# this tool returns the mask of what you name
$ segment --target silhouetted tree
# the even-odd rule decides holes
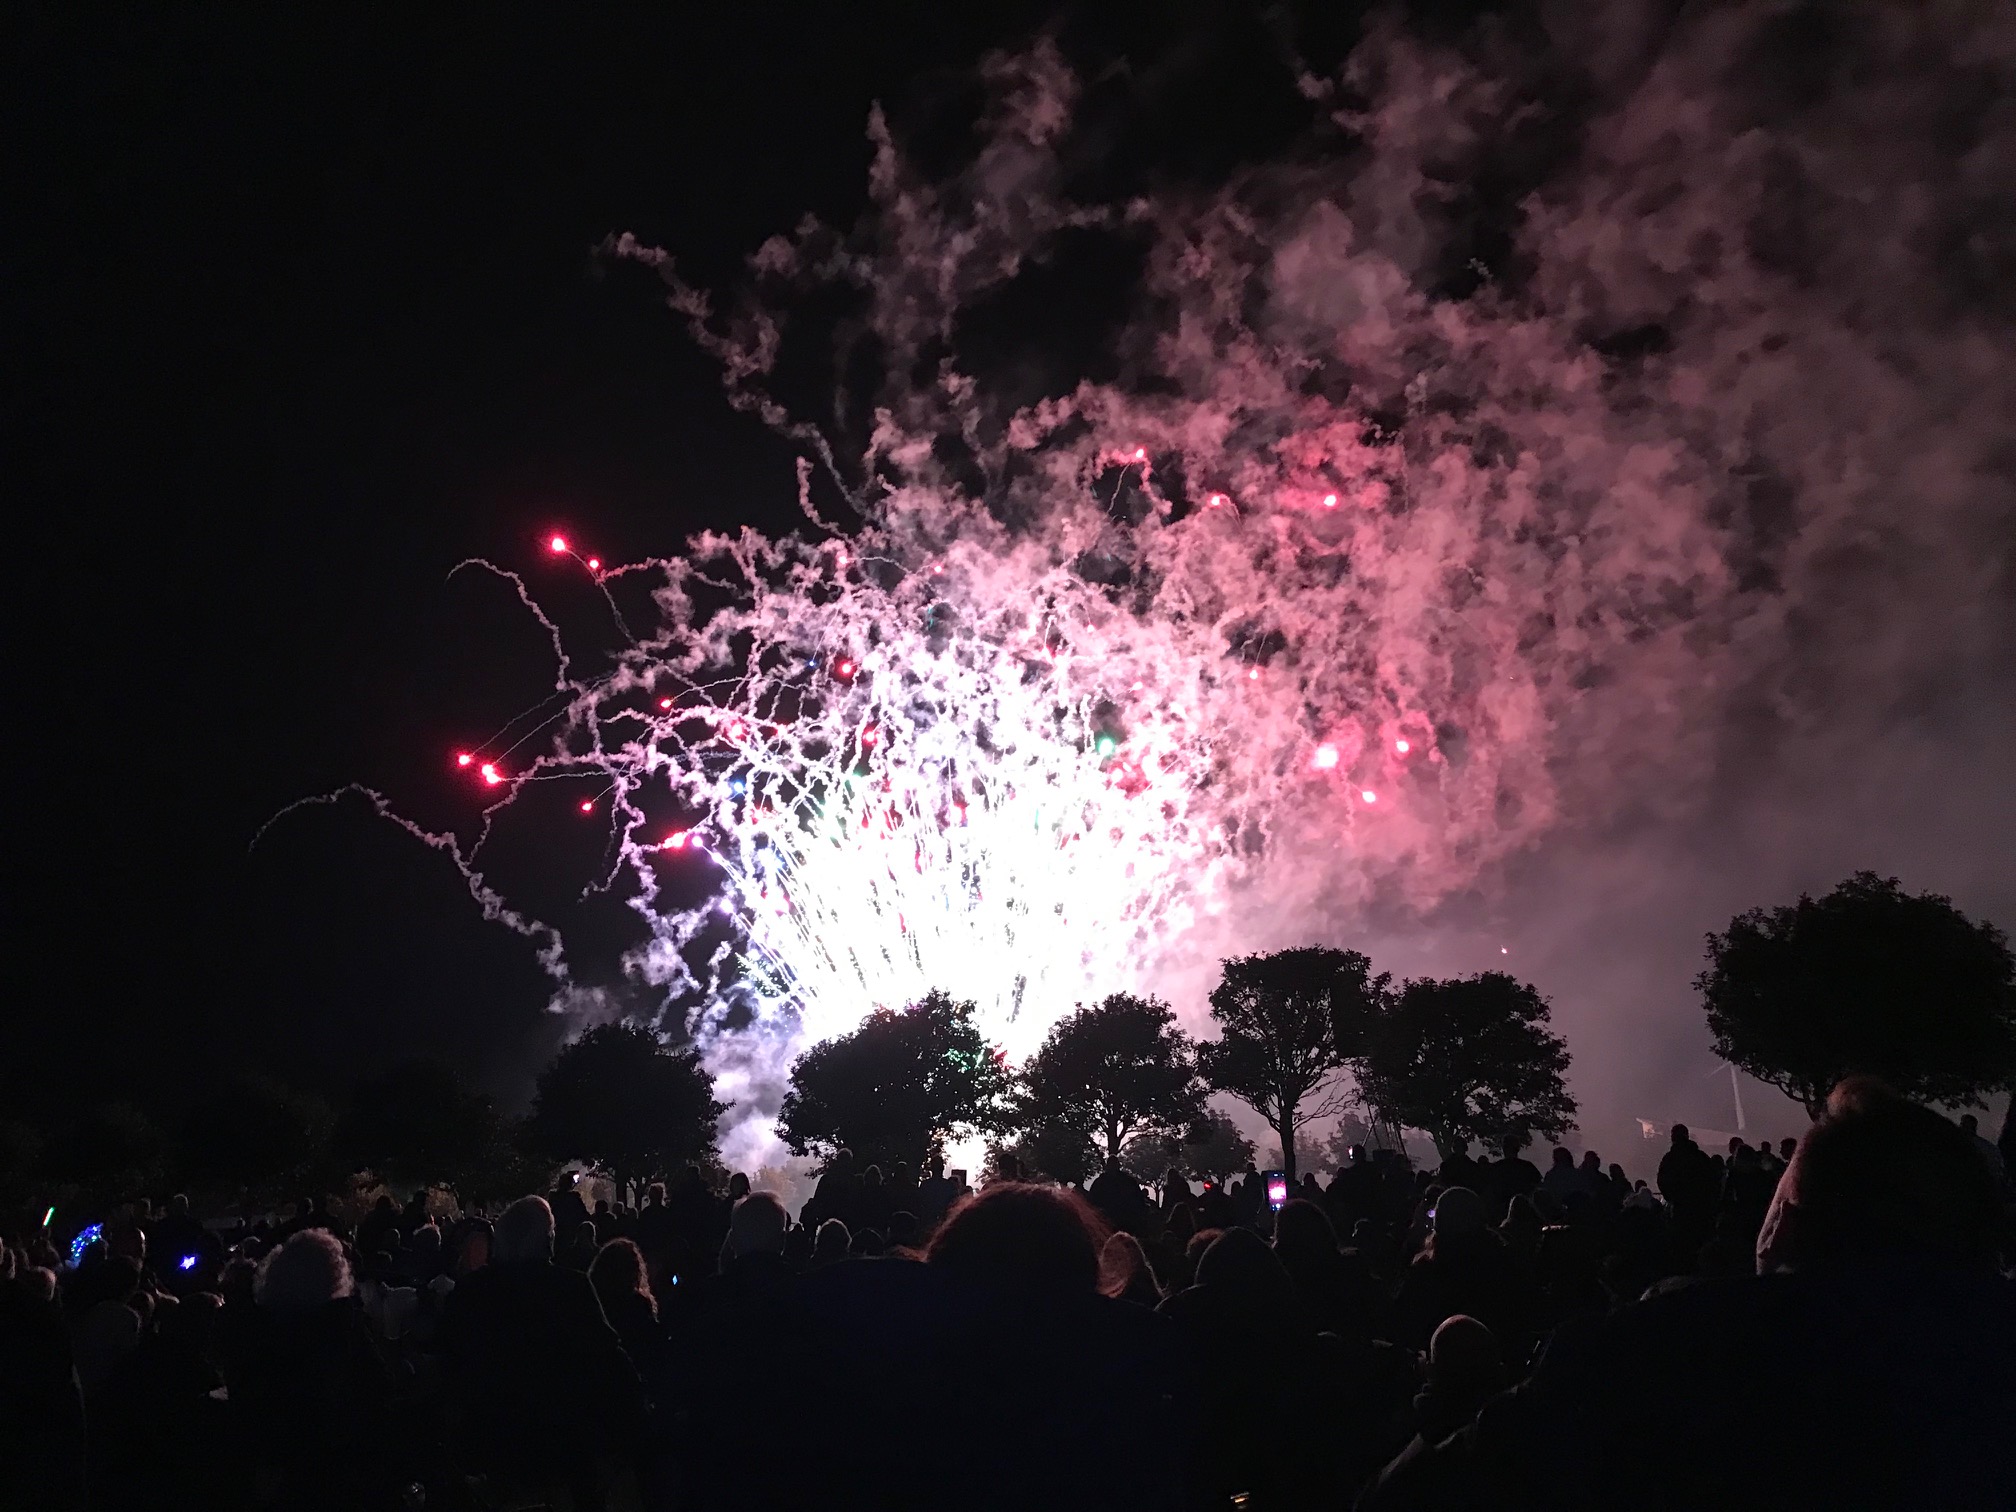
[[[329,1107],[319,1098],[263,1077],[249,1076],[231,1080],[191,1105],[179,1128],[175,1161],[180,1182],[193,1186],[240,1188],[261,1199],[290,1194],[324,1176],[332,1117]]]
[[[125,1103],[101,1103],[86,1109],[46,1145],[43,1164],[49,1175],[74,1184],[101,1198],[137,1196],[161,1180],[169,1143],[157,1125],[142,1110]]]
[[[466,1089],[449,1065],[433,1060],[408,1061],[360,1083],[336,1126],[333,1149],[348,1171],[369,1169],[389,1181],[460,1184],[497,1141],[499,1118],[489,1097]]]
[[[1387,979],[1371,977],[1368,958],[1356,952],[1313,946],[1227,960],[1209,1000],[1222,1037],[1199,1047],[1199,1066],[1210,1085],[1247,1103],[1277,1132],[1282,1148],[1284,1168],[1292,1180],[1296,1174],[1295,1133],[1309,1122],[1339,1112],[1344,1100],[1335,1078],[1357,1042]]]
[[[550,1189],[558,1170],[558,1161],[539,1152],[530,1117],[521,1119],[492,1119],[484,1144],[452,1180],[463,1201],[480,1204],[503,1201]]]
[[[1115,994],[1060,1019],[1022,1068],[1016,1116],[1023,1127],[1033,1128],[1052,1121],[1070,1126],[1100,1147],[1108,1164],[1118,1162],[1125,1142],[1139,1134],[1179,1131],[1195,1120],[1202,1110],[1205,1089],[1197,1073],[1195,1048],[1166,1002],[1127,994]]]
[[[657,1172],[674,1165],[713,1159],[717,1120],[725,1109],[714,1097],[713,1083],[694,1050],[668,1048],[651,1030],[625,1023],[593,1027],[561,1050],[539,1078],[527,1135],[531,1148],[556,1159],[594,1162],[608,1169],[624,1191],[633,1177]]]
[[[1255,1143],[1244,1136],[1231,1118],[1217,1108],[1207,1108],[1201,1117],[1185,1133],[1180,1144],[1181,1154],[1177,1163],[1188,1175],[1221,1184],[1252,1162],[1255,1154]]]
[[[851,1148],[862,1162],[907,1161],[916,1169],[948,1140],[973,1134],[1006,1132],[1010,1076],[973,1022],[974,1005],[935,991],[902,1010],[877,1009],[852,1032],[814,1045],[796,1060],[778,1118],[779,1133],[793,1153],[827,1157],[841,1147]]]
[[[1354,1060],[1363,1099],[1390,1125],[1427,1131],[1445,1157],[1464,1149],[1475,1139],[1493,1143],[1514,1132],[1556,1137],[1574,1126],[1575,1104],[1563,1081],[1570,1058],[1564,1041],[1548,1030],[1550,1006],[1536,989],[1504,973],[1486,973],[1466,979],[1412,979],[1387,996]]]
[[[1145,1184],[1160,1183],[1171,1168],[1188,1171],[1181,1135],[1165,1133],[1151,1133],[1132,1137],[1122,1148],[1120,1162],[1121,1168]]]
[[[1905,893],[1896,879],[1860,871],[1818,900],[1802,895],[1793,906],[1747,911],[1707,941],[1708,966],[1696,978],[1719,1057],[1803,1102],[1816,1117],[1834,1083],[1847,1074],[1874,1074],[1906,1096],[1944,1104],[1963,1104],[2016,1078],[2016,967],[2006,935],[1989,923],[1970,920],[1942,895]]]
[[[1097,1150],[1082,1130],[1066,1122],[1054,1119],[1023,1127],[1012,1139],[997,1142],[990,1150],[989,1170],[999,1171],[998,1154],[1006,1153],[1014,1155],[1026,1177],[1044,1177],[1057,1182],[1075,1185],[1083,1184],[1095,1171],[1099,1158]]]

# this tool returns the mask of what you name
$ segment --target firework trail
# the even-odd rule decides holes
[[[2007,228],[2016,127],[1990,107],[2010,68],[1997,23],[1965,11],[1860,13],[1833,45],[1888,68],[1884,88],[1778,97],[1776,11],[1633,31],[1628,17],[1528,45],[1494,32],[1440,49],[1376,26],[1332,78],[1304,75],[1311,138],[1295,163],[1110,204],[1069,194],[1078,84],[1051,48],[991,61],[983,146],[948,183],[918,177],[877,115],[869,216],[844,233],[811,222],[755,254],[748,297],[725,309],[682,281],[668,255],[622,236],[607,251],[657,270],[694,336],[721,364],[731,399],[800,443],[805,536],[703,535],[680,557],[614,567],[546,543],[611,596],[647,584],[655,623],[596,677],[571,667],[550,620],[563,698],[531,760],[464,752],[479,781],[502,787],[595,773],[615,839],[610,876],[649,928],[627,967],[683,1012],[736,1109],[730,1155],[756,1154],[795,1051],[934,986],[978,1001],[987,1030],[1013,1057],[1083,995],[1155,980],[1172,959],[1329,933],[1373,909],[1420,913],[1493,877],[1551,833],[1706,804],[1737,747],[1829,734],[1848,741],[1928,668],[1992,656],[2005,622],[1979,612],[2010,579],[2010,286],[1959,325],[1952,296],[2016,265]],[[1110,335],[1112,377],[1053,385],[961,366],[966,322],[1077,240],[1106,237],[1140,265]],[[794,339],[875,359],[821,428],[793,415],[772,382]],[[801,296],[842,291],[849,311],[837,328],[793,324]],[[710,874],[706,900],[688,907],[667,868]]]

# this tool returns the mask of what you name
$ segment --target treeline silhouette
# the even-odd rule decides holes
[[[972,1007],[935,992],[806,1051],[778,1114],[778,1131],[819,1173],[799,1211],[717,1159],[718,1097],[697,1056],[634,1024],[594,1027],[554,1057],[525,1116],[509,1119],[439,1065],[396,1065],[335,1108],[263,1081],[239,1081],[199,1101],[165,1133],[131,1109],[90,1109],[40,1146],[16,1125],[0,1223],[0,1507],[1238,1508],[1422,1507],[2009,1506],[2016,1495],[2016,1119],[1993,1142],[1915,1099],[1963,1100],[2016,1075],[2010,951],[1997,930],[1863,873],[1823,899],[1742,916],[1710,940],[1700,990],[1724,1055],[1805,1094],[1840,1063],[1803,1140],[1705,1151],[1678,1125],[1652,1183],[1590,1152],[1525,1150],[1572,1127],[1566,1052],[1538,992],[1506,975],[1395,982],[1358,953],[1318,946],[1228,960],[1209,1004],[1217,1035],[1193,1043],[1165,1002],[1119,993],[1065,1015],[1023,1065],[1009,1067],[976,1030]],[[1241,1099],[1276,1131],[1283,1169],[1267,1175],[1211,1093]],[[947,1170],[947,1145],[977,1134],[989,1141],[982,1172]],[[1399,1130],[1426,1131],[1438,1158],[1417,1167]]]

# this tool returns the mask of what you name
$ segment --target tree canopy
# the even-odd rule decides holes
[[[1247,1103],[1274,1129],[1280,1139],[1285,1169],[1292,1180],[1296,1173],[1296,1132],[1310,1122],[1339,1112],[1344,1100],[1335,1078],[1356,1046],[1388,978],[1372,978],[1368,959],[1359,952],[1312,946],[1225,960],[1221,980],[1208,999],[1222,1037],[1199,1046],[1199,1065],[1209,1085]]]
[[[861,1160],[888,1164],[900,1159],[918,1167],[950,1139],[1006,1131],[1010,1075],[973,1022],[975,1006],[934,990],[917,1003],[898,1010],[877,1009],[852,1032],[815,1044],[796,1060],[778,1118],[779,1134],[794,1153],[827,1157],[842,1147],[851,1148]]]
[[[1177,1163],[1187,1174],[1202,1179],[1222,1183],[1251,1164],[1256,1153],[1253,1141],[1245,1137],[1231,1118],[1217,1108],[1207,1108],[1203,1114],[1185,1133],[1180,1144],[1180,1158]]]
[[[337,1122],[333,1143],[335,1155],[352,1171],[368,1169],[389,1181],[460,1183],[489,1156],[499,1137],[499,1118],[489,1097],[466,1089],[445,1062],[414,1059],[359,1083],[347,1108]]]
[[[1115,993],[1058,1021],[1021,1070],[1016,1116],[1021,1125],[1032,1128],[1053,1121],[1065,1124],[1100,1146],[1108,1164],[1118,1163],[1124,1144],[1138,1135],[1181,1131],[1201,1114],[1205,1090],[1197,1072],[1195,1048],[1165,1001]]]
[[[1362,1097],[1388,1124],[1427,1131],[1445,1155],[1465,1149],[1472,1140],[1495,1144],[1509,1136],[1558,1136],[1574,1126],[1576,1106],[1563,1081],[1570,1059],[1565,1041],[1548,1029],[1550,1006],[1537,989],[1504,973],[1486,973],[1467,978],[1410,980],[1386,997],[1354,1061]]]
[[[243,1187],[259,1197],[291,1196],[294,1187],[327,1174],[325,1152],[332,1115],[320,1100],[262,1077],[237,1078],[192,1105],[181,1123],[176,1164],[178,1178],[197,1187]]]
[[[713,1156],[716,1122],[725,1108],[714,1096],[712,1081],[692,1049],[670,1049],[649,1029],[623,1023],[593,1027],[561,1050],[539,1078],[527,1135],[534,1148],[557,1159],[600,1163],[624,1180],[679,1164],[703,1162]]]
[[[1905,1096],[1953,1106],[2016,1080],[2016,967],[2006,935],[1987,922],[1970,920],[1942,895],[1905,893],[1897,879],[1859,871],[1819,900],[1803,894],[1794,905],[1745,912],[1707,939],[1707,966],[1696,979],[1718,1056],[1819,1112],[1832,1086],[1845,1075],[1875,1074]]]

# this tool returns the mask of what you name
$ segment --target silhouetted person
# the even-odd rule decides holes
[[[1196,1265],[1195,1284],[1166,1298],[1160,1311],[1178,1325],[1195,1362],[1205,1433],[1194,1445],[1205,1506],[1224,1507],[1236,1496],[1249,1496],[1256,1507],[1294,1509],[1332,1507],[1349,1490],[1357,1455],[1339,1451],[1339,1440],[1365,1426],[1338,1413],[1351,1396],[1351,1375],[1343,1346],[1333,1337],[1320,1334],[1305,1317],[1295,1286],[1275,1252],[1251,1229],[1233,1226],[1212,1237]]]
[[[1158,1305],[1162,1296],[1154,1271],[1140,1242],[1133,1234],[1117,1231],[1107,1239],[1101,1255],[1102,1289],[1106,1295],[1152,1309]]]
[[[1298,1198],[1285,1204],[1278,1216],[1272,1245],[1296,1290],[1304,1316],[1313,1328],[1358,1341],[1371,1338],[1375,1307],[1374,1288],[1360,1256],[1343,1254],[1329,1219],[1318,1204]]]
[[[2016,1296],[1994,1267],[2001,1214],[1990,1176],[1963,1134],[1944,1119],[1867,1083],[1837,1086],[1825,1113],[1800,1145],[1773,1214],[1783,1273],[1690,1283],[1623,1310],[1600,1324],[1557,1336],[1530,1381],[1485,1406],[1475,1423],[1437,1447],[1409,1450],[1360,1506],[1370,1512],[1429,1507],[1580,1508],[2011,1507],[2016,1491]]]
[[[835,1264],[847,1258],[851,1252],[852,1236],[844,1222],[835,1217],[821,1222],[817,1230],[810,1262],[814,1269]]]
[[[85,1423],[82,1398],[62,1313],[52,1297],[43,1296],[39,1275],[31,1279],[23,1255],[0,1244],[0,1507],[49,1508],[53,1512],[83,1512],[87,1495]]]
[[[1399,1342],[1425,1349],[1435,1329],[1447,1318],[1462,1313],[1483,1321],[1502,1342],[1520,1339],[1532,1323],[1535,1300],[1529,1282],[1523,1277],[1499,1236],[1486,1227],[1482,1198],[1466,1188],[1450,1188],[1439,1193],[1431,1217],[1433,1227],[1423,1248],[1408,1268],[1394,1302]]]
[[[1416,1440],[1422,1447],[1433,1446],[1470,1423],[1480,1409],[1508,1385],[1497,1340],[1488,1327],[1475,1319],[1459,1314],[1444,1320],[1436,1329],[1427,1352],[1427,1382],[1413,1400],[1411,1422]]]
[[[957,1192],[956,1183],[945,1174],[945,1163],[942,1157],[934,1155],[927,1163],[927,1175],[918,1185],[915,1210],[922,1228],[927,1231],[935,1227],[948,1210]]]
[[[627,1458],[637,1446],[644,1412],[640,1381],[586,1276],[553,1264],[553,1214],[542,1198],[526,1197],[512,1204],[496,1224],[490,1264],[463,1279],[444,1304],[439,1334],[461,1446],[471,1465],[531,1486],[566,1484],[587,1506],[599,1505],[604,1496],[608,1456]]]
[[[1689,1252],[1708,1236],[1719,1197],[1720,1181],[1712,1158],[1693,1141],[1685,1124],[1675,1124],[1671,1129],[1669,1149],[1662,1158],[1657,1173],[1657,1188],[1671,1211],[1677,1244]]]
[[[394,1425],[389,1410],[390,1380],[374,1353],[353,1295],[353,1279],[339,1240],[327,1229],[305,1226],[276,1247],[260,1262],[254,1289],[256,1309],[237,1369],[226,1376],[232,1407],[263,1507],[350,1508],[377,1504],[396,1483],[408,1461],[391,1446]]]
[[[1333,1176],[1326,1193],[1326,1203],[1335,1228],[1340,1233],[1349,1234],[1361,1220],[1375,1220],[1379,1214],[1378,1175],[1361,1143],[1348,1147],[1345,1162]]]
[[[1092,1181],[1085,1196],[1109,1226],[1134,1231],[1145,1229],[1154,1210],[1139,1182],[1128,1172],[1117,1164],[1107,1164]]]
[[[1101,1256],[1107,1231],[1089,1202],[1066,1189],[997,1181],[954,1210],[930,1243],[925,1271],[952,1327],[943,1337],[946,1383],[956,1393],[934,1408],[940,1474],[959,1472],[957,1492],[925,1497],[925,1503],[986,1509],[1179,1507],[1187,1491],[1182,1462],[1167,1452],[1191,1431],[1191,1400],[1178,1332],[1155,1312],[1100,1294]],[[961,1421],[978,1422],[1004,1451],[975,1465],[954,1451]],[[900,1275],[918,1268],[886,1266]]]
[[[815,1227],[828,1219],[837,1219],[851,1227],[858,1222],[858,1200],[860,1180],[852,1150],[843,1147],[837,1150],[824,1167],[812,1197],[807,1203],[802,1216],[807,1225]]]
[[[643,1254],[633,1240],[618,1236],[602,1246],[588,1270],[588,1277],[608,1321],[646,1386],[655,1386],[662,1376],[668,1357],[666,1334],[660,1319],[658,1302],[651,1289]]]

